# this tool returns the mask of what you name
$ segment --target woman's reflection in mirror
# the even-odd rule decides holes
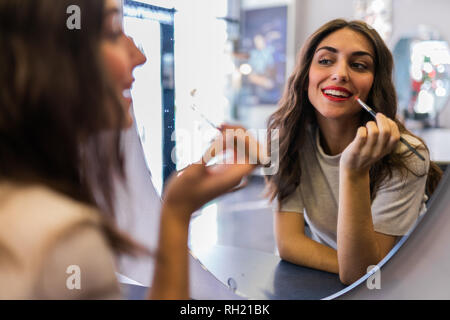
[[[328,22],[311,35],[300,52],[295,69],[289,79],[278,109],[269,119],[269,130],[280,129],[280,169],[275,175],[266,177],[271,199],[277,199],[278,209],[275,215],[275,231],[278,250],[281,258],[293,263],[338,274],[342,283],[350,284],[365,274],[368,266],[377,264],[392,249],[399,238],[407,233],[426,210],[426,202],[439,182],[442,172],[429,158],[428,148],[422,140],[408,131],[396,117],[397,109],[396,94],[392,80],[393,59],[391,53],[377,32],[363,22],[338,20]],[[422,161],[399,142],[400,137],[404,138],[422,154],[426,161]],[[373,107],[377,115],[375,120],[355,101],[356,96]],[[311,228],[312,239],[304,235],[305,223]]]

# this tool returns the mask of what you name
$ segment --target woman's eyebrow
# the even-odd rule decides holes
[[[325,46],[323,47],[322,47],[316,50],[316,53],[321,50],[325,50],[335,53],[339,52],[338,51],[337,49],[329,46]]]
[[[373,61],[374,59],[374,57],[369,52],[363,51],[356,51],[351,53],[352,56],[368,56],[372,58]],[[324,46],[316,50],[316,53],[321,50],[325,50],[329,51],[333,53],[337,53],[340,51],[335,48],[328,46]]]
[[[363,51],[355,51],[357,52],[353,52],[352,55],[353,56],[369,56],[374,62],[374,57],[369,52]]]

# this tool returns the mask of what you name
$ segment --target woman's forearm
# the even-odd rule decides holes
[[[333,273],[339,273],[339,268],[338,264],[337,253],[334,249],[308,238],[307,236],[299,234],[299,235],[288,240],[283,243],[278,243],[279,252],[281,258],[289,262],[299,265]]]
[[[189,299],[188,256],[187,240],[188,242],[189,215],[182,212],[178,209],[167,206],[163,206],[161,214],[159,242],[155,260],[155,268],[152,287],[150,294],[150,299]]]
[[[348,284],[355,281],[366,273],[368,266],[377,264],[381,259],[381,253],[377,242],[372,220],[370,192],[370,181],[368,172],[360,173],[356,174],[347,170],[341,170],[340,176],[339,199],[339,204],[337,236],[338,259],[340,268],[339,273],[342,282]]]

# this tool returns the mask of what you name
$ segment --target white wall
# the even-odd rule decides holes
[[[388,43],[392,47],[401,36],[408,34],[416,30],[419,24],[425,24],[434,27],[440,32],[442,37],[448,41],[450,41],[450,22],[449,18],[450,8],[450,1],[446,0],[393,0],[393,29],[392,40]]]
[[[296,51],[298,52],[304,42],[314,31],[327,22],[336,18],[353,19],[353,0],[341,0],[337,1],[331,0],[296,0],[296,11],[297,15],[296,20],[297,25],[296,26],[297,31],[295,39],[296,39]]]

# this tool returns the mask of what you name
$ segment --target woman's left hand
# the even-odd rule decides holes
[[[376,117],[376,122],[372,121],[367,122],[366,126],[359,127],[355,138],[347,147],[343,152],[341,157],[340,164],[341,169],[347,170],[350,172],[358,174],[363,174],[368,173],[372,165],[385,156],[393,151],[400,138],[400,133],[397,124],[392,120],[379,112]]]

